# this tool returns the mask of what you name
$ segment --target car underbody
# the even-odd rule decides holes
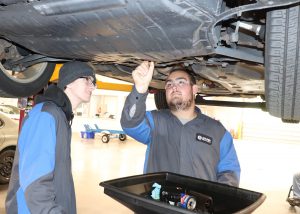
[[[257,106],[263,106],[273,115],[292,122],[300,120],[300,89],[298,61],[299,53],[299,0],[239,0],[235,1],[211,0],[150,0],[146,1],[124,0],[97,1],[93,0],[58,0],[0,1],[0,57],[1,61],[0,70],[0,95],[8,97],[28,96],[39,91],[48,81],[54,68],[54,64],[76,59],[91,62],[99,74],[118,79],[132,82],[131,71],[144,60],[155,61],[155,70],[151,84],[152,91],[163,91],[164,81],[170,71],[175,67],[184,67],[195,75],[199,87],[198,102],[205,103],[205,97],[238,97],[253,98],[260,97],[266,102]],[[164,109],[163,101],[156,104]]]

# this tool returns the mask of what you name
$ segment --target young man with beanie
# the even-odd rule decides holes
[[[53,84],[46,89],[43,95],[37,96],[35,105],[24,119],[20,133],[6,201],[6,212],[10,214],[15,213],[39,213],[65,213],[72,214],[76,213],[76,204],[74,186],[72,174],[70,152],[72,131],[71,127],[73,116],[73,111],[82,103],[90,102],[92,92],[95,88],[95,82],[96,80],[93,68],[84,62],[72,61],[64,64],[60,70],[59,78],[57,86]]]

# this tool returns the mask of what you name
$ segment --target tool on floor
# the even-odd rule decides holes
[[[98,133],[102,134],[101,139],[101,140],[103,143],[107,143],[113,138],[117,138],[121,141],[125,141],[127,138],[127,136],[124,131],[120,130],[104,129],[100,129],[97,124],[94,124],[95,128],[94,129],[89,126],[88,124],[84,124],[85,129],[87,133]]]
[[[293,184],[290,188],[286,201],[292,206],[294,207],[295,206],[299,206],[300,208],[300,198],[292,197],[291,194],[293,191]]]

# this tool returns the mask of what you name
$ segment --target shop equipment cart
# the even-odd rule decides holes
[[[127,137],[124,131],[120,130],[102,129],[99,128],[97,124],[94,124],[95,128],[94,129],[92,128],[87,124],[84,125],[86,132],[89,132],[98,133],[102,134],[101,139],[101,140],[103,143],[107,143],[113,138],[117,138],[121,141],[125,141],[127,138]]]

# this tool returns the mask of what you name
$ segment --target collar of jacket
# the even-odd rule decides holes
[[[74,116],[72,109],[71,103],[69,99],[65,93],[63,93],[65,92],[56,86],[57,85],[52,84],[45,90],[43,95],[38,95],[36,98],[35,103],[37,104],[43,102],[49,101],[54,103],[59,107],[62,109],[66,116],[66,117],[70,124],[72,123],[72,120]]]

